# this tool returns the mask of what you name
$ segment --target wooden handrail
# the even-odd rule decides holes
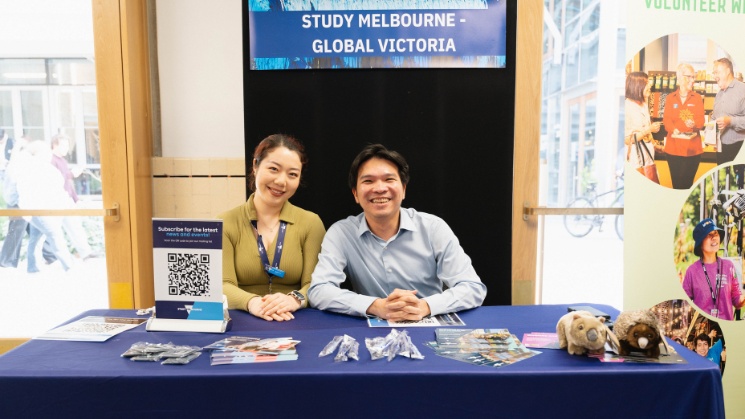
[[[587,208],[572,208],[550,207],[531,207],[526,204],[523,208],[523,219],[527,220],[529,216],[561,215],[624,215],[624,207],[611,207],[597,208],[593,207]]]
[[[16,217],[27,216],[102,216],[115,217],[115,221],[118,221],[120,216],[119,211],[119,205],[115,202],[112,208],[90,209],[0,209],[0,216]]]

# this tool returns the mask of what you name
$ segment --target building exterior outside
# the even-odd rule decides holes
[[[75,0],[44,0],[24,1],[0,0],[0,9],[6,17],[0,27],[0,114],[0,126],[11,138],[18,139],[22,137],[49,142],[53,135],[61,133],[71,138],[70,152],[67,156],[68,163],[84,170],[83,174],[75,179],[77,194],[99,200],[101,192],[95,76],[93,56],[92,19],[90,2]]]
[[[544,58],[542,87],[543,91],[541,123],[541,205],[561,207],[585,192],[588,182],[597,182],[598,191],[612,190],[616,185],[616,172],[623,169],[623,110],[625,71],[625,45],[624,2],[615,0],[608,1],[590,0],[544,0]]]

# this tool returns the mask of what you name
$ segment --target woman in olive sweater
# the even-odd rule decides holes
[[[308,305],[307,292],[320,250],[325,229],[319,215],[295,206],[288,201],[299,187],[302,170],[307,161],[303,146],[295,139],[287,135],[275,134],[264,139],[255,149],[249,181],[253,192],[246,203],[218,216],[223,220],[223,285],[229,308],[245,310],[258,317],[270,321],[282,321],[294,319],[293,312]]]

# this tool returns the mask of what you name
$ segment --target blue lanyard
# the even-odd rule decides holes
[[[257,226],[257,222],[254,220],[251,222],[257,234],[257,244],[260,257],[261,257],[264,268],[268,275],[269,279],[269,293],[272,293],[271,287],[272,285],[272,278],[275,277],[283,278],[285,274],[284,270],[279,269],[279,265],[282,253],[287,224],[285,221],[281,221],[276,243],[274,258],[273,263],[269,264],[268,256],[261,236],[258,232]]]

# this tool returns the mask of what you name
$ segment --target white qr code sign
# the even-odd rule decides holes
[[[222,220],[166,219],[153,219],[153,257],[156,315],[159,319],[200,320],[214,320],[223,319],[222,288]]]

